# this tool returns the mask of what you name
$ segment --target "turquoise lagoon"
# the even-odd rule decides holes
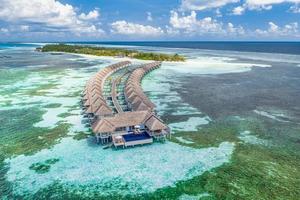
[[[194,75],[217,76],[227,74],[248,73],[253,67],[260,68],[272,68],[271,64],[263,60],[259,62],[250,62],[226,55],[217,56],[191,52],[183,50],[188,59],[186,63],[163,63],[161,68],[149,74],[142,82],[143,89],[156,105],[158,114],[170,125],[174,138],[162,144],[158,143],[148,146],[117,151],[112,149],[105,150],[96,144],[89,129],[81,123],[82,119],[79,103],[80,99],[80,93],[89,77],[102,68],[121,59],[117,58],[97,57],[63,54],[46,54],[34,51],[35,45],[9,45],[1,47],[0,58],[3,62],[0,66],[0,124],[1,149],[0,160],[0,190],[3,199],[28,199],[48,197],[53,199],[72,198],[141,198],[142,196],[155,199],[161,197],[183,199],[215,198],[217,194],[203,188],[198,191],[185,191],[180,184],[187,184],[192,187],[190,181],[232,162],[232,157],[241,144],[250,145],[271,146],[267,138],[261,139],[259,135],[248,130],[242,130],[232,139],[222,139],[215,143],[198,146],[201,130],[219,123],[219,119],[214,118],[203,112],[201,108],[192,105],[184,99],[190,94],[183,85],[184,78]],[[244,121],[241,117],[236,116],[237,121]],[[164,52],[173,51],[169,49],[160,49]]]

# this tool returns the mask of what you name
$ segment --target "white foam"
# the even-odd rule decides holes
[[[255,66],[258,67],[272,67],[269,65],[263,64],[245,63],[239,62],[232,58],[224,57],[212,57],[203,56],[195,58],[192,59],[188,59],[184,62],[168,62],[164,63],[163,67],[166,69],[173,70],[180,73],[201,74],[216,74],[235,73],[239,73],[249,71]]]
[[[61,143],[56,145],[51,149],[45,149],[31,156],[19,156],[6,161],[10,167],[6,177],[14,186],[14,193],[21,194],[28,192],[33,193],[57,181],[63,184],[70,189],[82,186],[91,186],[89,190],[93,188],[103,195],[115,193],[118,194],[135,194],[139,193],[152,192],[157,189],[169,186],[175,186],[175,183],[180,180],[187,180],[206,171],[219,166],[229,161],[231,153],[233,152],[234,146],[232,143],[224,142],[218,147],[199,149],[184,147],[174,143],[168,142],[164,144],[155,144],[142,147],[116,151],[111,149],[104,150],[98,146],[92,146],[87,144],[86,140],[76,141],[70,138],[65,138]],[[51,158],[59,158],[60,161],[51,166],[50,171],[44,174],[39,174],[29,168],[32,164],[44,161]]]
[[[207,117],[191,117],[186,121],[175,123],[173,123],[169,124],[169,128],[170,127],[172,131],[197,131],[200,126],[208,124],[211,120],[210,118],[206,116]]]
[[[264,111],[254,110],[255,113],[262,116],[278,121],[283,122],[288,122],[290,121],[280,119],[280,117],[287,117],[282,113],[278,113],[272,112],[274,113]]]
[[[242,132],[241,132],[239,137],[238,135],[238,138],[247,143],[252,144],[267,145],[270,143],[267,140],[261,139],[254,135],[250,135],[251,133],[251,132],[247,130]]]
[[[175,111],[170,114],[176,116],[189,115],[198,115],[203,114],[195,108],[186,103],[182,103],[180,107],[177,107],[176,111]]]
[[[33,125],[36,127],[47,127],[54,128],[59,121],[63,119],[57,116],[62,113],[67,112],[68,109],[63,107],[58,107],[60,108],[51,108],[47,109],[46,113],[42,115],[43,120]]]
[[[186,144],[193,144],[194,142],[186,139],[182,137],[174,137],[180,142]]]
[[[83,123],[82,124],[82,119],[83,119],[81,114],[80,113],[80,109],[79,112],[76,114],[75,115],[73,114],[71,116],[65,117],[63,121],[64,121],[72,125],[70,129],[68,130],[72,133],[71,134],[75,132],[79,132],[83,131],[81,132],[87,131],[87,129]],[[75,112],[71,112],[73,113]]]
[[[203,197],[208,197],[211,195],[208,193],[201,193],[203,194],[196,195],[192,195],[184,194],[180,196],[178,200],[198,200],[202,198]]]

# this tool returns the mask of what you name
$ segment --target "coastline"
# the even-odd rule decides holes
[[[197,73],[204,74],[211,73],[215,74],[232,73],[239,73],[249,71],[254,67],[260,67],[264,68],[273,66],[266,64],[260,64],[245,62],[240,62],[234,63],[231,61],[237,61],[238,59],[227,57],[216,57],[208,60],[204,58],[198,57],[196,58],[188,58],[184,61],[163,61],[162,67],[166,67],[168,69],[177,71],[183,73],[186,71],[186,73]],[[75,53],[63,52],[55,52],[60,53],[67,54],[89,59],[104,60],[104,61],[113,62],[129,61],[134,62],[140,64],[144,64],[153,62],[155,60],[144,60],[127,57],[102,56],[86,54]],[[182,65],[185,68],[181,68]],[[47,52],[50,53],[55,53],[53,52]]]
[[[81,45],[77,45],[57,44],[49,44],[44,46],[36,48],[36,51],[43,52],[63,52],[80,54],[84,54],[100,56],[126,57],[142,60],[161,61],[159,62],[165,61],[169,61],[173,62],[178,61],[185,61],[185,57],[176,53],[172,54],[153,52],[147,52],[139,50],[126,49],[116,48],[98,47]]]

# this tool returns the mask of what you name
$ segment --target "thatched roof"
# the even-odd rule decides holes
[[[104,104],[106,105],[101,104],[103,105],[99,106],[97,110],[94,114],[98,116],[102,116],[111,115],[113,114],[111,109],[108,105]]]
[[[141,80],[146,73],[160,66],[161,62],[157,62],[146,64],[132,72],[127,81],[124,92],[127,100],[131,104],[133,111],[131,112],[124,112],[113,115],[112,109],[107,104],[103,95],[104,85],[106,78],[120,68],[130,64],[131,62],[125,61],[107,67],[103,69],[90,79],[87,83],[83,94],[84,94],[83,98],[85,101],[84,105],[88,107],[86,111],[88,113],[93,113],[98,116],[102,116],[92,125],[93,133],[101,133],[114,132],[117,128],[134,126],[144,124],[150,131],[164,130],[168,127],[152,112],[155,106],[144,93],[140,84]],[[113,98],[116,99],[116,82],[113,83]]]
[[[145,111],[141,111],[139,112],[132,112],[120,113],[115,115],[111,117],[108,117],[101,119],[94,123],[94,124],[92,127],[94,133],[114,132],[116,128],[121,127],[125,127],[138,125],[143,123],[144,119],[149,115],[149,113]]]
[[[132,109],[136,111],[140,111],[145,110],[151,111],[155,108],[151,105],[147,104],[147,102],[142,101],[138,101],[132,104]]]
[[[109,66],[103,69],[91,78],[87,83],[85,89],[83,93],[84,106],[88,107],[89,108],[85,111],[88,113],[93,113],[96,115],[102,116],[114,114],[111,108],[107,105],[104,97],[102,92],[103,90],[103,86],[106,79],[109,75],[120,68],[122,68],[130,64],[132,62],[126,61],[123,62],[120,62]]]
[[[100,133],[98,132],[104,133],[109,132],[113,132],[115,129],[114,125],[111,124],[108,120],[104,119],[100,120],[99,122],[92,125],[92,129],[94,133]],[[102,131],[99,131],[100,130]]]
[[[94,99],[96,100],[90,105],[86,111],[86,113],[96,113],[100,106],[101,107],[103,104],[105,107],[106,103],[106,102],[99,98],[96,98],[98,99]]]
[[[133,110],[135,111],[144,110],[148,110],[153,111],[155,107],[155,106],[148,98],[144,93],[141,86],[140,82],[144,75],[148,73],[150,71],[159,67],[161,63],[162,62],[154,62],[152,63],[146,64],[144,65],[140,68],[134,70],[130,76],[126,84],[125,91],[125,95],[127,99],[127,100],[131,105]]]
[[[163,130],[167,129],[167,127],[154,113],[147,111],[135,111],[133,112],[128,112],[117,114],[111,117],[106,117],[101,119],[94,123],[92,127],[94,133],[98,133],[113,132],[118,128],[122,127],[126,127],[144,124],[151,131]]]
[[[149,129],[149,130],[153,131],[164,130],[168,128],[157,116],[153,115],[151,117],[146,120],[145,124]]]

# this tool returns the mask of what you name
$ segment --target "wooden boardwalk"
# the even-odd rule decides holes
[[[113,80],[112,85],[112,91],[111,96],[112,94],[112,99],[114,106],[116,109],[118,113],[122,113],[123,111],[123,110],[119,103],[117,98],[118,96],[117,86],[120,82],[123,76],[118,77],[117,79]]]
[[[162,138],[170,134],[170,130],[156,114],[154,110],[155,106],[145,94],[141,86],[141,81],[143,77],[151,71],[160,67],[161,63],[159,62],[154,62],[146,64],[133,65],[129,62],[121,62],[105,68],[99,72],[89,81],[83,94],[83,110],[92,119],[90,125],[98,141],[105,143],[113,142],[117,147],[120,142],[120,146],[126,146],[152,143],[153,139]],[[128,139],[124,142],[124,138]]]
[[[140,65],[131,65],[126,68],[120,69],[110,76],[111,84],[110,90],[111,90],[110,94],[109,95],[111,98],[111,108],[117,112],[117,113],[121,113],[128,110],[128,106],[126,105],[125,111],[122,107],[120,103],[122,102],[118,99],[119,98],[121,93],[125,101],[124,91],[127,79],[130,75],[135,69],[140,68]],[[120,84],[124,84],[124,87],[120,93],[118,91],[118,87]]]

